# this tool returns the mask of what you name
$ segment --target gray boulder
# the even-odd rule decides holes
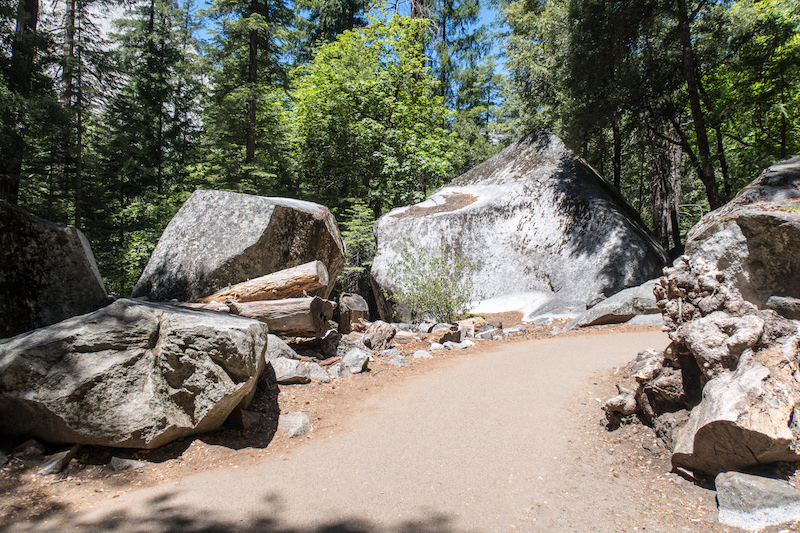
[[[283,357],[279,357],[270,361],[274,371],[277,384],[304,384],[311,382],[311,372],[306,363],[296,360]]]
[[[719,510],[718,519],[720,523],[748,530],[754,530],[789,522],[800,520],[800,492],[785,481],[750,475],[737,472],[726,472],[718,475],[715,480]]]
[[[796,320],[800,320],[800,298],[772,296],[766,301],[766,308],[776,311],[780,315],[786,318]]]
[[[0,342],[0,432],[14,436],[28,435],[51,442],[138,448],[154,448],[181,437],[218,428],[236,407],[249,403],[265,366],[264,360],[267,342],[267,326],[261,322],[216,312],[128,300],[119,300],[103,309],[5,340]]]
[[[572,330],[583,327],[606,324],[625,323],[637,316],[654,314],[660,316],[660,311],[653,291],[657,280],[650,280],[642,285],[623,290],[614,295],[604,299],[567,324],[564,330]]]
[[[365,351],[358,348],[351,348],[344,356],[342,359],[342,364],[348,369],[351,374],[356,374],[368,370],[368,364],[371,358],[371,352]]]
[[[268,339],[268,345],[266,355],[266,361],[272,361],[281,357],[288,359],[299,360],[301,356],[279,337],[275,335],[269,334]]]
[[[18,207],[0,199],[0,339],[59,322],[70,317],[94,311],[108,304],[109,300],[88,242],[79,229],[58,225],[32,216]]]
[[[754,181],[725,206],[704,216],[687,236],[686,253],[696,259],[704,259],[718,268],[739,290],[746,300],[762,308],[771,296],[785,296],[800,299],[800,244],[800,156],[768,168]]]
[[[344,265],[344,247],[336,221],[328,209],[317,204],[284,198],[271,198],[221,191],[195,191],[167,226],[133,292],[134,297],[145,296],[154,301],[178,300],[187,301],[207,296],[230,285],[316,260],[323,262],[332,281],[337,278]],[[326,298],[333,289],[332,283],[316,292]]]
[[[432,256],[443,250],[447,256],[466,258],[474,266],[471,275],[475,313],[524,310],[527,319],[550,314],[577,314],[586,308],[586,303],[600,293],[608,296],[656,277],[667,260],[664,250],[649,234],[636,213],[602,177],[567,150],[561,140],[551,133],[540,130],[519,140],[500,153],[439,189],[423,203],[392,210],[376,222],[377,251],[372,268],[372,277],[381,317],[388,321],[395,311],[402,311],[391,299],[392,292],[402,289],[396,266],[401,263],[404,239],[408,239],[412,247]]]

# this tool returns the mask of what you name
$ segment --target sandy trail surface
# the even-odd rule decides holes
[[[246,466],[211,470],[173,482],[127,493],[71,514],[51,516],[44,521],[16,523],[9,531],[136,531],[347,532],[642,531],[730,531],[715,523],[714,494],[669,473],[664,453],[650,457],[642,449],[641,440],[609,436],[600,425],[599,397],[612,383],[607,368],[626,363],[644,348],[662,349],[669,343],[665,334],[655,331],[569,336],[505,344],[445,362],[429,372],[392,383],[370,396],[355,413],[333,431]]]

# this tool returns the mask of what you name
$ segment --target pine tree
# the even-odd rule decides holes
[[[211,147],[217,156],[215,166],[224,173],[226,186],[237,190],[266,193],[290,189],[289,162],[286,158],[288,145],[283,118],[285,106],[282,91],[287,79],[283,54],[293,17],[284,0],[214,0],[209,12],[219,21],[217,33],[208,51],[214,63],[213,84],[211,100],[206,108],[205,120]]]

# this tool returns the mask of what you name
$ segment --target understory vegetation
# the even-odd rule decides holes
[[[431,319],[437,321],[450,323],[466,316],[473,296],[473,286],[472,277],[475,267],[467,258],[449,252],[443,244],[434,254],[416,245],[408,237],[393,246],[399,252],[399,259],[394,266],[393,277],[397,280],[399,288],[393,295],[394,299],[413,313],[417,319]]]
[[[121,4],[106,0],[0,0],[0,197],[46,219],[79,227],[89,237],[109,292],[128,295],[165,225],[194,189],[209,188],[317,201],[331,208],[341,224],[350,254],[341,286],[368,292],[373,221],[391,208],[416,202],[533,128],[548,127],[613,183],[639,212],[665,247],[678,249],[687,230],[703,214],[725,202],[769,164],[800,152],[800,6],[792,0],[495,0],[491,7],[480,0],[413,0],[385,4],[363,0],[215,0],[201,7],[192,0],[131,0]]]

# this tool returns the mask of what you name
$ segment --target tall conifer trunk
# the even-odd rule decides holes
[[[8,86],[12,93],[16,93],[26,96],[30,95],[35,55],[35,49],[32,39],[38,24],[39,5],[38,0],[20,0],[18,7],[15,33],[11,47],[11,78],[8,82]],[[20,184],[22,177],[22,163],[28,147],[20,130],[19,117],[10,107],[6,107],[2,117],[2,127],[6,132],[7,145],[0,148],[0,198],[17,205],[19,198]]]
[[[250,90],[247,106],[246,150],[245,161],[245,165],[252,165],[255,159],[255,149],[256,111],[256,99],[258,76],[258,30],[252,28],[249,33],[248,83]],[[258,12],[258,0],[251,0],[251,13],[254,14]],[[248,168],[247,173],[249,178],[252,171]]]
[[[678,27],[680,35],[682,50],[684,74],[696,138],[699,161],[698,168],[698,174],[705,187],[707,196],[711,210],[716,209],[722,205],[716,180],[711,154],[704,113],[702,109],[697,78],[697,67],[695,61],[691,35],[691,17],[685,0],[677,0],[678,14]]]

